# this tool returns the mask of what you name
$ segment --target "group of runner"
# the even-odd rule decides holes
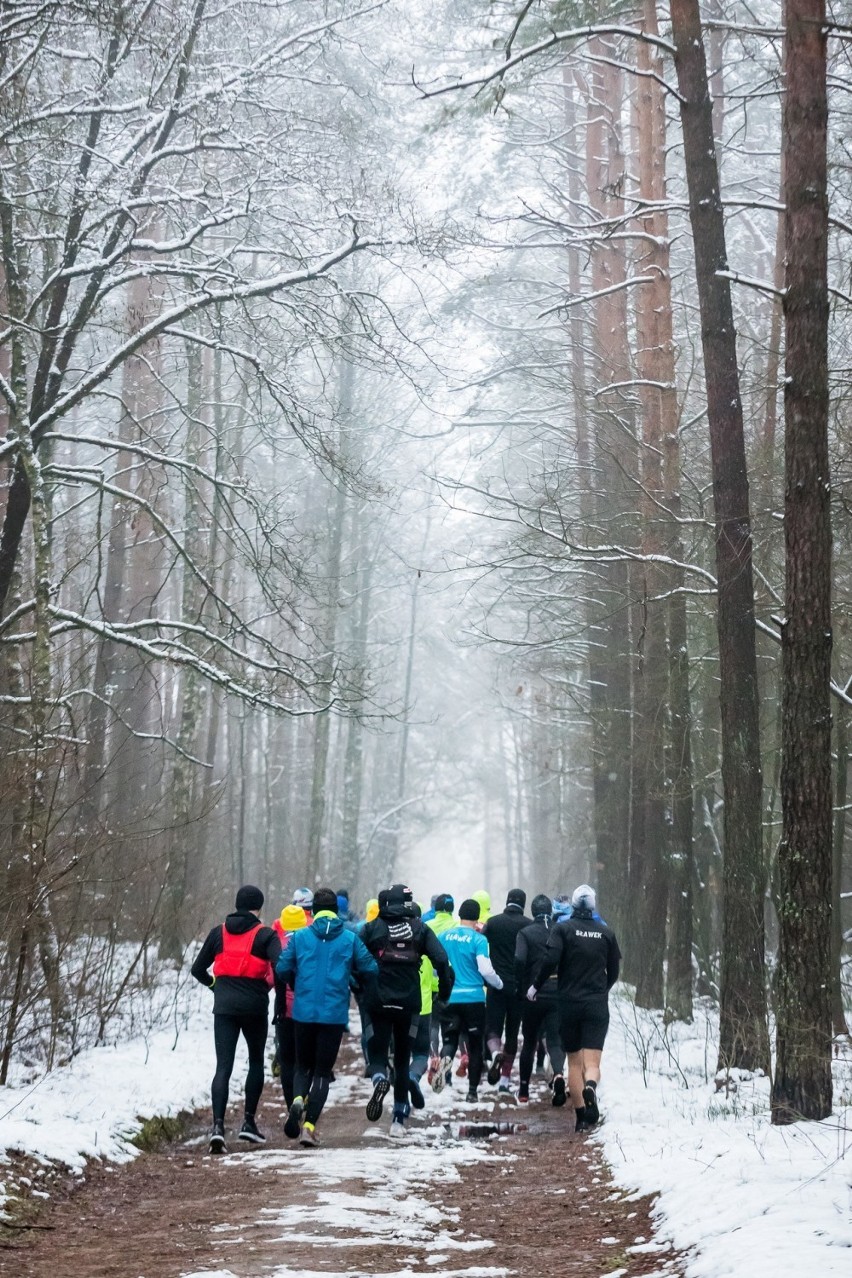
[[[424,1079],[435,1093],[452,1084],[454,1059],[460,1054],[456,1075],[466,1079],[466,1101],[477,1102],[483,1073],[500,1094],[528,1104],[534,1061],[550,1057],[552,1105],[573,1107],[575,1132],[591,1131],[601,1119],[597,1095],[602,1051],[609,1021],[608,994],[618,977],[621,956],[614,932],[597,913],[594,889],[583,883],[569,896],[536,895],[527,916],[525,891],[513,887],[501,912],[491,914],[489,894],[479,891],[456,906],[451,893],[437,894],[424,914],[406,885],[394,884],[368,903],[363,920],[354,917],[345,890],[298,888],[271,927],[262,924],[263,892],[249,884],[237,891],[234,911],[208,934],[191,968],[194,977],[213,991],[216,1070],[212,1086],[211,1153],[226,1150],[225,1115],[237,1044],[242,1033],[248,1052],[244,1119],[237,1138],[254,1143],[265,1142],[255,1117],[263,1088],[269,993],[274,991],[275,1060],[288,1110],[284,1134],[307,1147],[318,1146],[317,1123],[324,1108],[354,995],[361,1019],[361,1047],[373,1091],[365,1109],[368,1120],[379,1121],[389,1092],[393,1091],[390,1137],[404,1137],[411,1110],[425,1108]],[[511,1079],[521,1037],[516,1094]]]

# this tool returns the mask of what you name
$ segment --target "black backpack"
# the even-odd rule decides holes
[[[422,948],[419,942],[422,926],[419,919],[400,918],[391,920],[384,920],[388,935],[383,947],[377,956],[379,964],[393,967],[404,966],[414,966],[419,967],[422,955]]]

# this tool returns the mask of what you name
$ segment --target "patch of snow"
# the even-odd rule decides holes
[[[746,1273],[752,1278],[797,1278],[809,1270],[825,1278],[849,1278],[852,1241],[852,1058],[835,1061],[835,1114],[822,1122],[773,1127],[770,1122],[768,1078],[739,1075],[735,1091],[717,1092],[714,1080],[718,1031],[714,1009],[698,1004],[693,1025],[664,1024],[662,1016],[635,1008],[624,990],[611,997],[611,1026],[603,1061],[601,1108],[607,1119],[593,1139],[601,1143],[617,1184],[635,1193],[657,1195],[654,1212],[660,1240],[688,1253],[687,1278],[725,1278]]]

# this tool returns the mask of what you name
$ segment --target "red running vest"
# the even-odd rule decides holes
[[[222,927],[222,938],[223,950],[214,958],[213,969],[214,976],[243,977],[262,980],[269,983],[271,975],[271,966],[267,960],[258,958],[250,952],[255,936],[263,925],[259,921],[256,926],[242,934],[231,934],[224,923]]]

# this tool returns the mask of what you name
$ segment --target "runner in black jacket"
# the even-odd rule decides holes
[[[556,973],[562,1044],[568,1056],[569,1090],[576,1114],[576,1131],[588,1130],[600,1120],[597,1097],[601,1057],[609,1022],[608,993],[618,978],[621,955],[614,932],[605,924],[594,919],[595,893],[589,885],[581,884],[572,895],[572,916],[552,930],[545,958],[528,991],[528,997],[535,999],[549,977]]]
[[[486,1044],[492,1058],[487,1075],[488,1082],[492,1085],[499,1083],[499,1091],[506,1093],[511,1091],[509,1079],[517,1049],[524,989],[515,989],[515,954],[516,940],[520,931],[530,926],[532,920],[523,914],[527,895],[522,889],[514,888],[508,892],[506,906],[502,913],[490,916],[484,926],[483,932],[489,943],[491,962],[504,984],[500,990],[489,987],[486,993]]]
[[[374,1090],[367,1107],[367,1118],[375,1122],[381,1117],[383,1100],[390,1088],[388,1077],[388,1049],[393,1038],[394,1100],[391,1136],[404,1136],[410,1098],[415,1108],[423,1108],[425,1102],[417,1079],[410,1076],[411,1051],[419,1028],[421,1004],[420,967],[424,956],[430,961],[438,977],[440,998],[445,1001],[452,990],[453,975],[444,949],[434,932],[417,917],[410,889],[402,885],[396,885],[379,893],[379,916],[363,928],[362,940],[378,962],[378,976],[366,999],[369,1023],[367,1046],[368,1059]]]
[[[212,1086],[213,1125],[210,1140],[210,1152],[225,1152],[225,1115],[237,1043],[241,1032],[248,1047],[249,1065],[245,1086],[245,1119],[237,1138],[259,1143],[266,1139],[257,1129],[255,1117],[264,1082],[264,1052],[268,1030],[268,1001],[274,967],[281,950],[279,938],[271,927],[261,926],[259,913],[265,901],[262,890],[246,884],[237,893],[234,912],[208,934],[191,968],[192,976],[213,991],[214,1036],[217,1064]]]
[[[559,1106],[565,1105],[566,1089],[564,1074],[565,1054],[561,1044],[557,979],[554,972],[544,983],[534,1002],[524,1001],[522,1023],[523,1045],[520,1055],[518,1101],[525,1104],[529,1099],[529,1087],[537,1045],[543,1032],[554,1075],[552,1082],[552,1105]],[[515,985],[517,990],[526,991],[545,962],[548,944],[553,929],[552,902],[550,897],[542,894],[533,899],[531,910],[533,917],[531,925],[517,933],[515,956]]]

